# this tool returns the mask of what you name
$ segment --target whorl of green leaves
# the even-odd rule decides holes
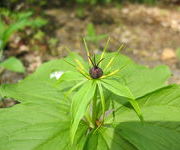
[[[98,79],[89,79],[86,73],[88,69],[88,64],[80,56],[75,53],[70,53],[69,56],[63,59],[53,60],[44,64],[40,67],[34,73],[18,83],[14,84],[5,84],[0,86],[0,93],[1,97],[9,97],[19,101],[21,103],[9,108],[0,109],[0,150],[51,150],[117,150],[179,150],[180,146],[180,89],[180,85],[167,85],[166,83],[171,74],[167,66],[159,66],[152,69],[136,64],[127,57],[121,54],[103,52],[103,56],[105,58],[102,62],[101,67],[103,70],[111,61],[114,58],[113,62],[107,70],[102,78]],[[58,72],[62,74],[57,79],[51,76]],[[143,123],[139,118],[139,111],[143,118]],[[97,107],[91,107],[95,101]],[[119,68],[120,72],[113,72]],[[102,55],[97,55],[98,60]],[[79,70],[84,68],[84,72]],[[93,108],[97,108],[95,113]],[[79,65],[79,61],[83,66]],[[110,74],[113,76],[108,76]]]

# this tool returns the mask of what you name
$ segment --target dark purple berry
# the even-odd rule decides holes
[[[97,66],[101,63],[100,62],[105,58],[103,58],[100,60],[99,61],[96,65],[96,63],[95,54],[94,57],[94,62],[91,58],[90,56],[89,59],[91,62],[93,66],[89,71],[90,76],[94,79],[100,78],[103,74],[103,70]]]
[[[103,74],[103,72],[101,68],[97,67],[94,67],[90,69],[89,72],[90,76],[94,79],[100,78]]]

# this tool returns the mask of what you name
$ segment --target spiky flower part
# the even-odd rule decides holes
[[[89,58],[90,60],[92,65],[94,66],[89,70],[89,74],[91,77],[91,78],[95,79],[99,78],[103,75],[103,71],[100,67],[99,69],[99,66],[98,66],[103,59],[103,58],[100,60],[99,61],[96,65],[96,63],[95,54],[94,57],[94,62],[91,58],[90,56]]]

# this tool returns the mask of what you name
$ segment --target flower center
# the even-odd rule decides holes
[[[103,74],[103,73],[102,69],[96,66],[94,67],[92,67],[89,71],[90,76],[94,79],[100,78]]]

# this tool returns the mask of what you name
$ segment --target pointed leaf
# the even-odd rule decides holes
[[[116,74],[116,79],[117,77],[119,81],[122,82],[129,87],[129,88],[135,97],[136,98],[141,97],[145,95],[163,87],[167,85],[167,83],[166,82],[171,75],[171,73],[168,67],[163,65],[152,68],[153,69],[140,65],[136,64],[129,58],[128,57],[121,54],[119,54],[115,59],[113,62],[111,67],[109,67],[109,71],[111,72],[115,70],[120,69],[119,73]],[[101,66],[102,69],[106,68],[107,65],[113,56],[114,56],[118,53],[105,53],[104,59],[102,62]],[[107,72],[104,73],[107,74]]]
[[[72,115],[72,119],[71,134],[71,140],[73,143],[74,137],[76,132],[80,121],[84,115],[86,111],[87,107],[91,100],[94,94],[96,89],[96,85],[94,81],[90,80],[88,81],[87,81],[73,97],[72,102],[71,111]]]
[[[4,61],[0,63],[0,67],[2,67],[9,70],[16,72],[20,72],[21,73],[25,72],[25,69],[21,61],[18,59],[14,57],[11,57],[9,58]]]
[[[180,142],[179,144],[180,137],[180,133],[175,130],[170,129],[155,125],[153,122],[143,124],[139,122],[126,122],[118,125],[115,131],[116,132],[120,132],[118,133],[127,140],[138,149],[141,150],[170,150],[170,149],[174,150],[178,150],[180,147]],[[175,125],[179,125],[179,123],[171,122],[171,123]],[[162,124],[166,124],[166,122],[161,122]]]
[[[21,102],[26,103],[31,103],[29,102],[38,103],[45,103],[58,102],[60,103],[61,101],[59,100],[63,97],[64,97],[62,93],[50,83],[49,82],[38,80],[40,81],[34,80],[25,80],[15,84],[5,84],[0,86],[0,95],[3,97],[8,97],[13,98]]]
[[[28,76],[29,79],[37,79],[37,81],[40,76],[41,78],[41,80],[51,80],[50,77],[50,76],[53,72],[60,71],[65,73],[66,71],[70,71],[77,72],[76,68],[75,68],[67,63],[68,62],[69,62],[73,64],[75,63],[74,60],[75,59],[76,59],[80,60],[82,64],[86,67],[87,67],[87,63],[85,63],[83,59],[77,54],[72,52],[72,53],[69,54],[65,59],[67,62],[66,62],[62,59],[53,60],[45,63],[40,66],[32,75]]]
[[[72,146],[69,141],[70,128],[71,122],[70,111],[69,113],[70,108],[69,101],[66,100],[63,95],[59,90],[55,88],[48,82],[33,80],[24,80],[17,84],[9,85],[5,85],[0,89],[1,96],[13,98],[23,103],[21,103],[11,108],[0,109],[0,149],[12,149],[17,150],[21,149],[26,150],[46,150],[50,149],[57,150],[62,149],[67,150],[71,150]],[[81,130],[77,129],[76,136],[79,140],[74,142],[73,149],[77,150],[81,150],[84,144],[86,137],[82,135],[84,135],[87,129],[86,125],[81,123],[79,126]]]
[[[58,83],[62,82],[63,81],[78,81],[81,80],[79,81],[84,80],[84,76],[82,76],[79,72],[75,71],[77,72],[73,71],[68,71],[64,73],[63,73],[61,77],[59,78]]]
[[[126,139],[122,138],[122,136],[118,133],[120,132],[115,132],[115,129],[112,127],[100,127],[97,132],[93,133],[90,133],[87,140],[85,145],[84,150],[91,150],[93,146],[93,150],[137,150],[134,146],[129,143]]]
[[[119,96],[126,97],[127,99],[130,103],[134,109],[141,120],[142,120],[142,115],[141,110],[139,106],[134,97],[129,89],[129,88],[124,85],[121,84],[121,83],[111,79],[103,79],[102,82],[104,87],[115,94]]]
[[[116,128],[114,132],[121,135],[125,139],[127,140],[138,149],[143,150],[170,150],[168,149],[177,150],[180,146],[179,139],[180,141],[180,85],[173,85],[161,89],[148,95],[138,99],[139,104],[141,108],[144,119],[144,123],[139,122],[137,117],[133,111],[133,110],[126,106],[122,106],[117,110],[116,115],[115,122],[112,122]],[[113,121],[112,115],[111,114],[105,122],[110,124],[110,120]]]
[[[105,102],[103,90],[101,83],[102,82],[97,82],[98,87],[100,95],[101,102],[102,108],[103,117],[103,121],[104,121],[105,113],[105,105],[106,107]]]

